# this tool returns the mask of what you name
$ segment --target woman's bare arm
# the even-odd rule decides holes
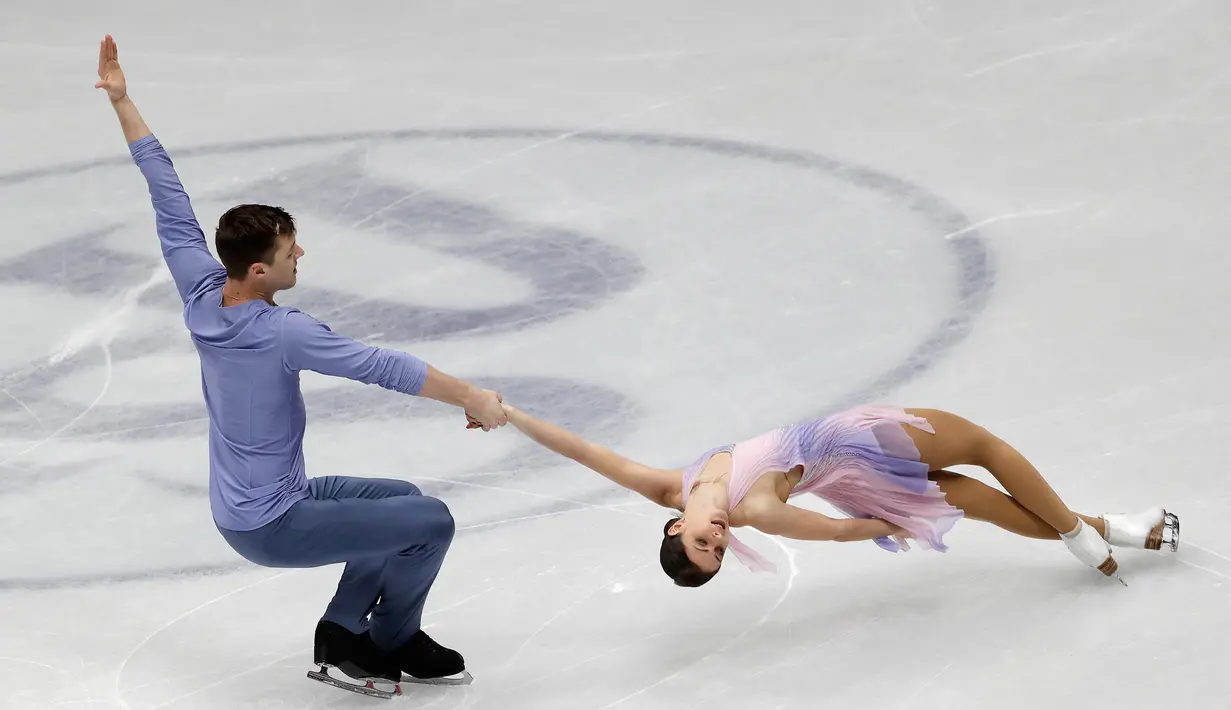
[[[905,534],[898,526],[880,519],[835,519],[819,513],[772,499],[767,501],[757,500],[745,513],[749,525],[765,533],[793,539],[845,542],[858,541]]]
[[[631,460],[595,443],[589,442],[558,426],[535,418],[516,408],[505,403],[504,408],[512,425],[528,437],[546,448],[575,461],[629,490],[636,492],[653,502],[666,507],[673,507],[673,501],[680,485],[680,471],[655,469]]]

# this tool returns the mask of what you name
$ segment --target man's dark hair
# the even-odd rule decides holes
[[[269,264],[272,260],[278,237],[284,235],[293,235],[296,229],[294,219],[289,213],[280,207],[255,204],[242,204],[231,208],[220,217],[215,234],[215,244],[220,261],[226,269],[228,277],[242,281],[251,265],[258,262]]]
[[[673,517],[667,521],[663,529],[664,538],[660,548],[660,562],[667,575],[672,578],[677,586],[686,587],[698,587],[706,583],[717,574],[718,569],[709,572],[702,569],[688,557],[685,551],[682,534],[673,536],[668,532],[670,528],[678,518]]]

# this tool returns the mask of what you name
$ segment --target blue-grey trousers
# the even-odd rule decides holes
[[[310,498],[298,502],[275,520],[253,531],[218,530],[231,547],[246,559],[258,565],[276,568],[304,568],[346,562],[338,588],[323,617],[355,633],[370,632],[373,642],[384,650],[396,650],[419,630],[425,601],[453,538],[455,527],[450,511],[441,500],[423,495],[414,484],[398,480],[333,476],[309,479]]]

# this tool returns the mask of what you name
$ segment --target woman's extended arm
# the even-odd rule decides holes
[[[558,426],[535,418],[505,403],[504,408],[508,416],[509,423],[530,438],[546,448],[575,461],[626,488],[638,493],[657,504],[669,507],[680,485],[680,476],[678,471],[655,469],[631,460],[595,443],[589,442]]]
[[[901,528],[884,520],[855,518],[847,519],[838,519],[776,500],[758,501],[756,506],[746,511],[749,524],[764,533],[800,540],[818,540],[844,542],[859,541],[906,534]]]

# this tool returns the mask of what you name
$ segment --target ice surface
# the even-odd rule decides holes
[[[705,589],[676,590],[656,566],[657,537],[668,514],[531,445],[514,431],[471,433],[447,407],[306,374],[309,473],[405,477],[449,501],[461,529],[428,606],[431,634],[464,653],[477,682],[468,688],[412,688],[398,703],[437,708],[860,708],[1225,707],[1231,621],[1231,548],[1217,529],[1231,511],[1220,444],[1228,400],[1229,168],[1231,6],[1213,2],[857,3],[627,2],[218,2],[22,3],[0,22],[0,298],[0,560],[0,708],[328,708],[379,704],[308,681],[311,634],[341,569],[269,570],[247,565],[219,538],[209,518],[204,418],[197,365],[159,256],[147,194],[104,97],[91,87],[98,39],[115,35],[134,99],[175,160],[206,230],[236,200],[279,202],[301,219],[300,287],[282,297],[349,335],[414,352],[449,372],[498,387],[508,399],[651,465],[682,465],[707,448],[864,400],[952,409],[990,428],[1029,455],[1074,509],[1096,514],[1165,504],[1183,517],[1180,555],[1120,554],[1128,589],[1078,565],[1060,545],[1022,540],[971,521],[957,526],[948,553],[887,554],[871,544],[802,543],[743,536],[780,563],[779,575],[751,575],[734,561]]]

